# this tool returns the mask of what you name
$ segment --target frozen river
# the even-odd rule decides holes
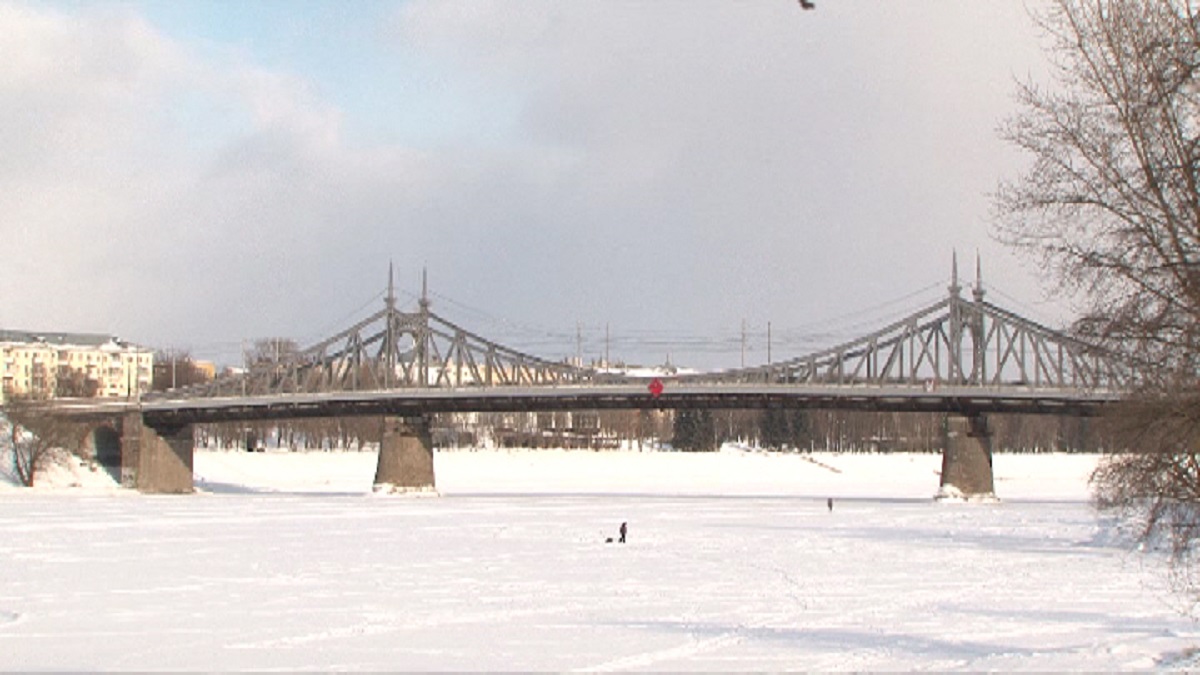
[[[549,452],[440,452],[436,462],[442,497],[376,497],[369,494],[374,458],[368,454],[283,454],[197,453],[197,496],[147,496],[113,490],[81,471],[57,482],[84,486],[0,490],[0,669],[508,670],[1103,670],[1187,666],[1198,628],[1178,611],[1183,602],[1165,587],[1159,562],[1123,548],[1086,502],[1086,479],[1095,457],[997,455],[997,488],[1004,500],[994,504],[935,504],[937,455],[774,457],[738,452],[704,454]],[[628,544],[605,544],[622,521],[630,523]]]

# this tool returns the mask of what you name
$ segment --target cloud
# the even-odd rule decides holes
[[[185,346],[234,361],[239,341],[274,334],[311,342],[349,323],[348,315],[382,289],[387,262],[395,259],[403,286],[412,290],[423,264],[440,294],[486,310],[477,330],[504,340],[534,340],[511,325],[532,324],[553,335],[611,322],[615,334],[666,329],[688,335],[724,335],[746,318],[756,325],[799,326],[887,300],[945,278],[951,247],[999,252],[986,238],[987,196],[1001,170],[1020,165],[991,134],[1007,103],[1011,74],[1036,61],[1014,38],[1025,30],[1020,10],[933,1],[904,13],[891,4],[825,7],[802,15],[793,3],[669,2],[654,3],[438,2],[401,3],[380,38],[378,94],[344,98],[300,72],[266,68],[235,46],[204,50],[161,32],[133,9],[102,6],[71,13],[0,2],[0,54],[0,230],[8,253],[0,272],[0,325],[17,328],[110,331],[159,346]],[[404,99],[412,91],[411,110],[427,111],[423,133],[367,134],[353,126],[363,110]],[[1005,287],[1028,299],[1035,285],[1004,256]],[[658,343],[626,358],[661,359]],[[541,353],[552,357],[573,351],[569,342]]]
[[[10,258],[3,271],[8,292],[0,322],[34,328],[108,331],[174,344],[243,337],[237,329],[285,331],[294,313],[281,306],[281,320],[262,310],[286,295],[301,276],[291,265],[313,272],[324,238],[333,236],[326,186],[353,183],[356,167],[340,151],[338,111],[316,100],[303,79],[260,69],[231,55],[214,63],[200,61],[133,13],[106,9],[74,15],[16,5],[0,5],[0,31],[21,37],[0,47],[0,219]]]
[[[1020,165],[991,133],[1007,105],[1012,76],[1038,62],[1021,10],[941,2],[822,7],[822,12],[801,15],[793,3],[522,3],[518,12],[503,2],[452,3],[414,2],[403,6],[397,37],[467,72],[466,91],[485,105],[500,93],[520,101],[511,130],[527,153],[557,159],[554,181],[510,194],[538,204],[525,223],[555,245],[538,271],[508,281],[520,297],[534,297],[546,278],[564,284],[559,301],[593,321],[616,314],[642,325],[670,325],[702,330],[736,325],[739,317],[797,323],[871,304],[946,276],[953,247],[999,252],[986,236],[987,195],[1000,171]],[[1029,292],[1028,278],[1005,257],[1003,261],[1019,292]],[[598,274],[593,269],[614,257],[624,260]]]
[[[136,18],[106,14],[75,17],[14,5],[0,5],[0,29],[7,37],[0,46],[0,226],[6,249],[4,314],[0,320],[59,320],[63,313],[82,315],[95,299],[93,293],[113,292],[103,268],[113,257],[110,249],[131,243],[123,221],[156,191],[145,178],[154,175],[155,148],[146,136],[147,102],[159,99],[180,67],[179,54]],[[74,306],[60,313],[61,306]]]

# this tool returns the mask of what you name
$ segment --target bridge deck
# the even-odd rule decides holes
[[[162,426],[253,419],[372,415],[416,416],[433,413],[591,410],[598,409],[748,409],[772,407],[895,412],[1019,413],[1093,415],[1122,397],[1116,392],[999,387],[993,388],[944,386],[933,389],[899,386],[779,385],[765,384],[668,384],[663,394],[653,398],[644,385],[563,385],[557,386],[429,389],[425,388],[285,394],[241,397],[109,402],[92,400],[60,401],[59,408],[74,415],[108,415],[139,410],[151,426]]]

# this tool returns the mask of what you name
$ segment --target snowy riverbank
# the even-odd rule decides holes
[[[434,458],[438,485],[441,494],[658,494],[791,495],[814,497],[906,498],[917,499],[933,496],[938,486],[941,457],[935,453],[858,454],[819,453],[789,454],[744,451],[729,447],[718,453],[637,452],[564,450],[469,450],[439,451]],[[269,452],[261,453],[197,451],[194,470],[197,488],[204,492],[370,493],[377,455],[372,452]],[[1087,500],[1087,481],[1099,458],[1095,455],[1039,454],[996,454],[994,462],[996,490],[1001,499]],[[104,492],[118,489],[111,474],[73,458],[40,474],[35,490]],[[0,490],[15,487],[10,460],[0,456]]]

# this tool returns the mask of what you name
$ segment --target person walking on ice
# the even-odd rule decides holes
[[[619,543],[626,543],[627,527],[627,522],[622,522],[619,529]]]

